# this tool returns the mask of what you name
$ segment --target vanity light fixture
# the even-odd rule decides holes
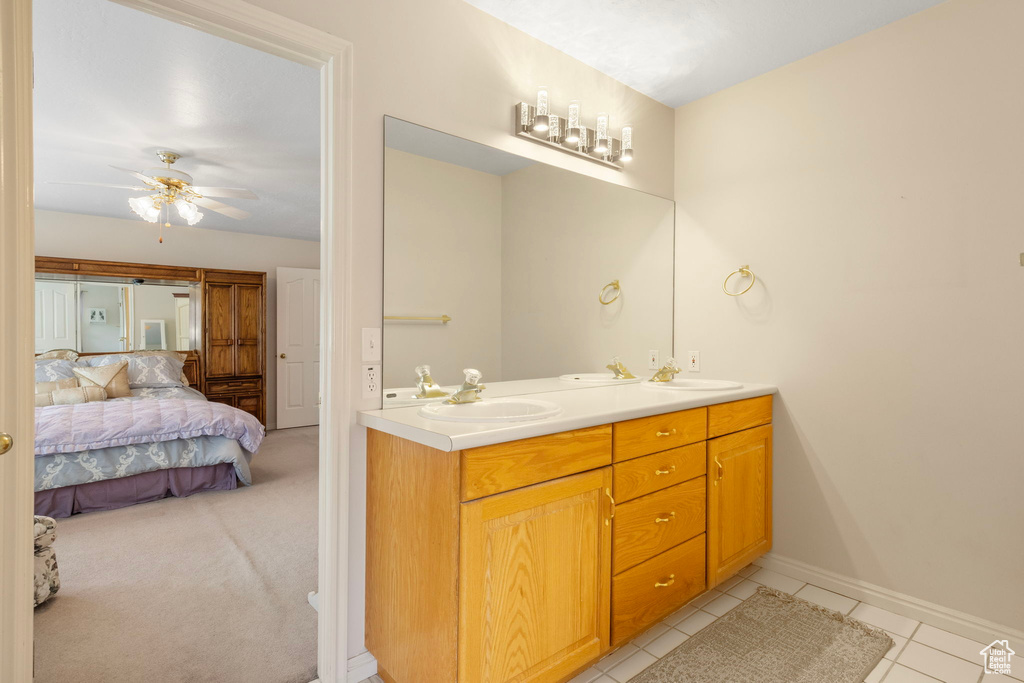
[[[522,101],[515,106],[515,135],[621,170],[622,163],[633,160],[633,125],[622,125],[620,140],[611,136],[611,116],[607,113],[598,113],[593,129],[583,123],[580,100],[571,100],[568,105],[567,116],[563,117],[553,113],[550,107],[548,88],[542,87],[538,90],[536,106]]]

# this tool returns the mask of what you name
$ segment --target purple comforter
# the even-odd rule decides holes
[[[35,455],[46,455],[203,436],[223,436],[235,440],[251,454],[257,451],[264,436],[264,428],[254,416],[221,403],[176,399],[112,401],[41,407],[36,408]]]

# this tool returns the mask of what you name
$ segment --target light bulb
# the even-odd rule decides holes
[[[631,161],[633,158],[633,146],[632,137],[633,129],[632,125],[623,125],[621,132],[621,150],[619,158],[623,161]]]
[[[549,114],[549,122],[548,139],[550,142],[557,143],[560,141],[562,133],[562,118],[553,114]]]
[[[153,196],[145,196],[141,197],[133,197],[128,200],[131,210],[145,220],[154,223],[159,219],[160,213],[160,207]]]
[[[543,86],[538,89],[537,98],[537,102],[534,119],[533,128],[534,132],[546,132],[549,128],[549,104],[547,88]]]
[[[190,202],[185,201],[184,199],[179,198],[175,200],[174,205],[177,209],[180,216],[191,226],[199,222],[202,218],[203,214],[199,212],[196,206]]]
[[[608,152],[608,130],[609,118],[607,113],[599,113],[596,120],[595,139],[593,150],[596,153],[604,154]]]
[[[579,143],[580,116],[580,100],[570,100],[568,107],[568,113],[564,141],[568,143]]]

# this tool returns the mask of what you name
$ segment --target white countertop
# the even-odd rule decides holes
[[[419,416],[420,406],[358,412],[358,424],[443,451],[455,451],[627,420],[776,393],[778,388],[772,385],[745,384],[739,389],[720,391],[698,391],[670,390],[646,387],[641,384],[583,387],[563,391],[541,390],[537,393],[519,394],[521,398],[535,398],[557,404],[563,409],[561,414],[544,420],[502,423],[464,423],[433,420]],[[530,380],[545,388],[550,380]],[[488,398],[486,389],[481,396]]]

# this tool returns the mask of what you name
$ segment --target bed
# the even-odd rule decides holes
[[[208,401],[203,394],[188,386],[178,363],[165,364],[163,375],[144,364],[163,362],[143,360],[135,354],[112,354],[64,361],[36,360],[36,381],[58,380],[72,374],[75,367],[96,366],[130,360],[130,395],[101,401],[36,407],[35,478],[35,514],[63,518],[79,513],[114,509],[171,496],[183,497],[202,491],[223,491],[253,484],[249,464],[263,439],[265,429],[254,416],[230,406]]]

